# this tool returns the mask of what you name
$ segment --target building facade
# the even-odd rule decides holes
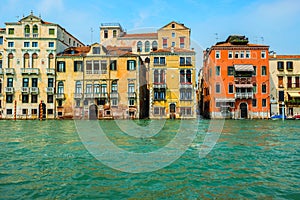
[[[63,53],[57,55],[57,74],[56,81],[57,92],[56,96],[57,102],[57,115],[59,118],[88,119],[111,119],[144,118],[148,117],[148,105],[146,77],[146,70],[141,59],[138,55],[132,53],[131,49],[118,47],[107,47],[96,43],[88,47],[67,48]]]
[[[6,27],[0,31],[0,51],[1,105],[1,117],[7,119],[17,118],[18,119],[27,119],[37,118],[40,110],[43,112],[44,117],[51,118],[55,118],[55,99],[54,97],[55,91],[54,87],[55,83],[55,62],[56,54],[71,46],[84,46],[80,41],[69,33],[63,28],[57,24],[46,22],[39,17],[34,16],[32,12],[30,15],[21,19],[20,21],[11,23],[5,23]],[[44,102],[42,111],[40,108],[40,102]]]
[[[151,63],[150,61],[149,81],[150,95],[149,110],[151,119],[170,118],[196,118],[196,81],[195,58],[195,51],[171,47],[166,49],[161,49],[151,52],[150,57]]]
[[[285,115],[292,116],[300,113],[300,55],[281,55],[271,54],[269,55],[270,75],[270,79],[271,89],[270,93],[271,101],[271,114],[282,114],[282,108],[284,105]]]
[[[230,35],[225,42],[220,42],[208,49],[204,52],[203,75],[203,103],[202,107],[204,116],[210,118],[232,118],[236,119],[241,118],[269,118],[270,105],[269,90],[270,92],[269,75],[268,46],[256,44],[249,44],[246,36]]]

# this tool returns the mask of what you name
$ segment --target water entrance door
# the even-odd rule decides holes
[[[98,118],[98,109],[97,105],[94,104],[90,106],[89,109],[89,120],[97,120]]]
[[[248,117],[248,113],[247,104],[246,103],[242,103],[241,102],[240,107],[241,118],[247,118]]]

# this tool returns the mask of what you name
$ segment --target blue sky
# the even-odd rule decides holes
[[[137,32],[154,31],[172,21],[175,21],[183,23],[192,30],[192,36],[193,46],[196,50],[205,49],[219,41],[224,41],[231,34],[237,34],[246,35],[249,39],[251,43],[262,43],[270,46],[270,50],[276,51],[279,54],[300,54],[300,0],[181,0],[162,0],[132,1],[116,0],[112,1],[94,0],[81,1],[73,0],[1,0],[0,17],[0,27],[5,27],[5,22],[14,22],[23,17],[29,15],[32,10],[36,16],[41,15],[43,20],[59,24],[75,36],[86,44],[93,42],[99,42],[99,28],[101,23],[112,22],[118,22],[129,32]]]

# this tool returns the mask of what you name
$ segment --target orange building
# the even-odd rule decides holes
[[[268,118],[269,116],[270,105],[269,92],[270,88],[269,81],[269,65],[268,52],[269,46],[257,44],[249,44],[248,40],[245,36],[235,35],[230,35],[225,42],[219,42],[204,52],[203,69],[203,105],[201,105],[204,117],[213,118],[232,118],[236,119],[241,118]]]

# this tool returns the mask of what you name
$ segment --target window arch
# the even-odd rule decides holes
[[[53,68],[54,68],[54,56],[51,52],[48,57],[48,68]],[[53,67],[52,67],[52,66],[53,66]]]
[[[76,81],[76,87],[75,85],[76,89],[75,87],[75,93],[77,94],[81,94],[82,92],[82,85],[81,81]]]
[[[138,52],[142,52],[142,42],[140,40],[137,44],[137,50]]]
[[[158,46],[157,41],[153,41],[152,44],[152,50],[155,51],[157,50]]]
[[[26,52],[23,56],[23,66],[24,68],[28,67],[26,68],[30,67],[29,59],[30,61],[29,57],[31,56],[27,53]]]
[[[150,43],[151,42],[147,41],[145,43],[145,52],[149,52],[150,50]]]
[[[12,68],[13,60],[14,56],[13,53],[9,53],[8,56],[8,68]]]
[[[25,37],[29,37],[30,35],[30,26],[29,25],[25,25],[24,31],[25,35]]]
[[[37,67],[37,60],[38,56],[37,53],[33,53],[32,56],[32,68]]]
[[[38,35],[38,27],[39,26],[35,25],[33,27],[33,37],[37,37]]]
[[[63,94],[64,92],[64,85],[63,81],[59,81],[58,84],[58,94]]]

